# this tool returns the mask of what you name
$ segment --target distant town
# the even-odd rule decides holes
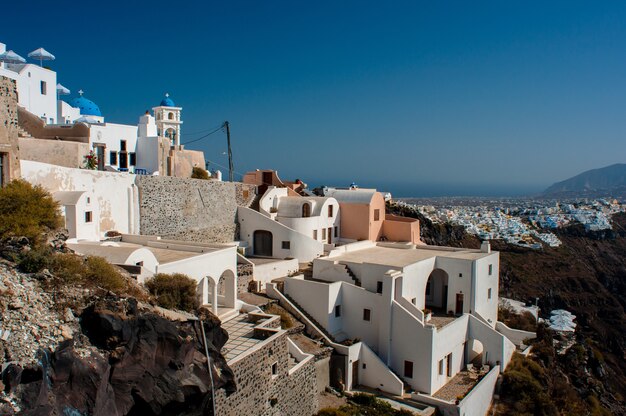
[[[626,210],[623,201],[608,198],[560,200],[542,199],[482,198],[449,197],[443,198],[400,199],[395,202],[399,205],[413,208],[435,223],[449,222],[453,224],[464,226],[468,233],[475,235],[482,240],[501,239],[511,244],[536,249],[542,248],[543,244],[553,247],[561,246],[561,241],[551,230],[577,223],[582,224],[586,230],[594,231],[612,229],[610,218],[613,214]]]

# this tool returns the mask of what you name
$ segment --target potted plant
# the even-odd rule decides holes
[[[432,316],[432,310],[428,309],[429,308],[424,308],[423,310],[422,308],[423,315],[424,313],[424,318],[425,322],[427,322],[431,320]]]

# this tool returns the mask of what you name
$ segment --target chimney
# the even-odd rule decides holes
[[[481,244],[480,251],[484,253],[491,253],[491,248],[490,244],[488,240],[481,242]]]

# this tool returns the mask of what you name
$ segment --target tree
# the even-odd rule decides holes
[[[0,239],[15,236],[25,236],[30,240],[31,244],[36,245],[41,242],[44,233],[60,228],[63,224],[63,219],[60,213],[59,206],[48,191],[39,185],[34,186],[23,180],[15,180],[0,189]]]

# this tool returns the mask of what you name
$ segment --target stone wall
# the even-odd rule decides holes
[[[290,375],[289,370],[289,357],[286,333],[281,333],[277,338],[253,353],[229,365],[234,372],[237,389],[232,395],[227,397],[223,390],[219,390],[216,395],[216,414],[234,416],[306,416],[316,414],[318,406],[316,373],[314,360],[310,360],[304,365]],[[277,363],[277,374],[272,376],[272,367],[273,363]]]
[[[254,266],[251,264],[237,264],[237,294],[245,293],[250,291],[250,284],[253,280]]]
[[[144,176],[138,175],[136,181],[139,192],[140,224],[140,235],[159,235],[165,238],[203,242],[230,242],[239,238],[236,220],[237,206],[248,206],[255,199],[255,186],[237,183],[159,176]]]
[[[8,181],[20,177],[20,158],[18,142],[17,90],[15,81],[4,77],[0,77],[0,153],[6,154],[3,160],[3,178]]]

